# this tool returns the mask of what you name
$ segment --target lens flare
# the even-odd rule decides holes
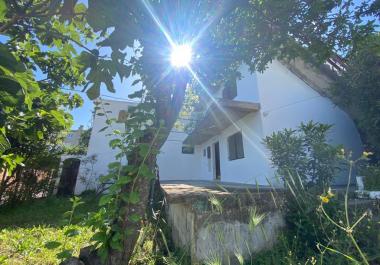
[[[177,68],[186,67],[190,64],[192,57],[192,49],[190,45],[186,44],[181,44],[183,45],[175,45],[172,49],[170,59],[172,66],[176,67]]]

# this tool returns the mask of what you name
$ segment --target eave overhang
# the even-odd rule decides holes
[[[194,130],[190,133],[183,143],[187,145],[198,145],[208,140],[214,136],[219,134],[225,129],[248,114],[260,110],[260,104],[256,103],[241,101],[223,99],[219,99],[211,104],[207,110],[203,118],[199,121],[197,123]]]

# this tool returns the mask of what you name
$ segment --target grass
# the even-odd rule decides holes
[[[94,194],[87,194],[81,197],[84,204],[78,206],[74,217],[73,224],[69,226],[64,224],[64,213],[71,210],[71,203],[68,198],[59,198],[53,197],[44,199],[40,199],[30,202],[23,203],[14,207],[9,206],[0,208],[0,264],[18,265],[29,264],[42,265],[59,264],[60,260],[56,258],[56,254],[65,249],[73,249],[74,255],[78,255],[80,248],[88,244],[90,238],[93,234],[88,227],[78,224],[88,212],[96,209],[98,200]],[[45,244],[50,241],[54,241],[63,242],[65,246],[61,246],[55,249],[46,249]],[[81,233],[77,236],[66,239],[64,232],[70,229],[76,229]]]

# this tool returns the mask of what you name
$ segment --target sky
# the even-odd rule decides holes
[[[131,84],[138,77],[131,77],[122,83],[117,76],[114,80],[114,85],[116,92],[114,93],[108,92],[104,85],[101,88],[101,97],[111,99],[116,99],[120,100],[124,99],[128,99],[128,95],[132,93],[140,88],[140,83],[136,86],[132,87]],[[81,124],[85,127],[91,126],[91,113],[94,107],[94,105],[91,100],[90,101],[85,93],[80,93],[84,101],[83,106],[79,108],[72,111],[71,112],[74,118],[74,124],[72,129],[77,129]],[[354,4],[357,5],[361,4],[362,0],[354,0]],[[82,0],[79,2],[87,3],[87,0]],[[368,17],[368,19],[373,19],[373,17]]]
[[[114,93],[107,91],[106,87],[102,83],[100,96],[101,95],[102,98],[122,100],[128,100],[128,95],[141,88],[140,82],[138,85],[132,87],[132,83],[137,77],[133,76],[121,82],[119,77],[117,75],[113,81],[116,92]],[[76,88],[75,92],[82,96],[84,102],[82,107],[72,110],[71,113],[73,115],[74,123],[71,129],[76,129],[82,125],[86,128],[91,127],[91,114],[94,108],[94,105],[92,101],[88,99],[86,93],[81,92],[81,88]],[[0,43],[3,43],[8,39],[4,36],[0,36]],[[37,80],[43,79],[43,75],[37,72],[36,75]],[[357,5],[362,1],[358,0],[354,0],[355,4]],[[87,0],[82,0],[79,2],[87,3]],[[67,91],[71,94],[72,92]]]
[[[138,77],[131,77],[125,80],[121,84],[120,79],[117,75],[113,81],[116,92],[114,93],[107,91],[106,87],[102,83],[101,90],[101,97],[107,99],[128,100],[128,95],[141,88],[140,83],[132,87],[132,82]],[[82,125],[86,128],[91,127],[91,114],[94,108],[93,102],[87,97],[86,93],[82,92],[74,91],[82,96],[84,102],[82,106],[71,111],[74,119],[74,123],[71,129],[76,129]]]

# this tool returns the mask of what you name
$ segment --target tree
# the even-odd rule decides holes
[[[108,264],[127,264],[133,250],[146,210],[150,179],[155,178],[156,155],[168,136],[181,108],[187,87],[192,86],[206,93],[239,76],[238,67],[243,61],[251,66],[251,70],[263,70],[269,61],[278,58],[291,58],[302,56],[324,61],[336,48],[344,52],[352,46],[347,37],[353,37],[353,41],[373,30],[372,22],[361,23],[362,14],[368,11],[369,5],[353,8],[352,1],[300,1],[294,0],[246,1],[211,0],[197,1],[173,0],[162,1],[152,0],[111,1],[89,0],[87,7],[74,0],[54,1],[12,1],[6,4],[1,0],[3,24],[0,32],[10,35],[9,48],[18,54],[17,43],[32,43],[33,50],[28,47],[25,51],[30,52],[37,48],[37,57],[33,52],[22,58],[30,67],[34,65],[46,72],[48,80],[51,84],[75,86],[85,84],[84,88],[91,99],[98,98],[101,84],[114,91],[112,80],[117,74],[122,80],[132,74],[139,75],[143,88],[132,96],[142,99],[140,104],[131,110],[127,123],[128,132],[114,132],[121,137],[112,141],[111,146],[121,148],[118,157],[128,157],[128,167],[116,163],[117,170],[113,170],[107,177],[114,180],[111,192],[101,198],[102,208],[94,222],[100,230],[93,239],[97,242],[98,253],[107,258]],[[172,45],[178,44],[191,41],[196,54],[190,69],[177,70],[170,68],[168,57]],[[44,45],[55,47],[43,56],[39,56]],[[97,44],[95,50],[85,46],[90,41]],[[127,46],[134,52],[126,56]],[[80,55],[75,54],[75,47],[81,51]]]
[[[332,91],[337,104],[347,110],[357,125],[363,141],[367,146],[368,149],[373,151],[378,161],[380,158],[380,137],[379,133],[380,127],[380,35],[377,33],[364,38],[358,44],[356,50],[349,55],[345,71],[340,75],[335,83],[332,87]]]

